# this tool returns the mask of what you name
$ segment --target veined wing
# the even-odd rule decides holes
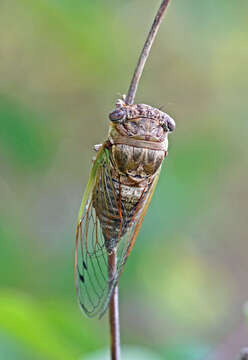
[[[116,184],[116,181],[112,179],[109,150],[103,145],[98,153],[91,172],[89,181],[85,191],[79,212],[76,234],[75,266],[74,270],[77,293],[80,305],[84,312],[90,317],[98,315],[101,317],[105,312],[107,308],[115,287],[136,239],[139,230],[151,199],[159,176],[159,171],[151,183],[142,193],[132,213],[131,221],[125,224],[127,209],[123,206],[121,197],[122,189],[121,183]],[[108,260],[109,255],[105,245],[105,240],[100,219],[103,223],[103,218],[99,213],[99,209],[96,210],[94,206],[94,193],[100,194],[105,210],[109,211],[109,225],[105,223],[105,237],[106,235],[106,230],[115,220],[119,227],[117,232],[116,247],[117,264],[115,269],[111,269]]]

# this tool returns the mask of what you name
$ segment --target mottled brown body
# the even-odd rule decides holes
[[[121,273],[134,244],[150,202],[157,183],[162,163],[167,154],[168,142],[168,135],[175,127],[175,122],[170,116],[160,110],[145,104],[126,104],[125,98],[117,101],[115,109],[109,114],[110,123],[108,137],[103,145],[99,144],[94,147],[97,152],[86,189],[80,206],[76,236],[75,269],[77,291],[81,307],[90,317],[100,312],[104,313],[110,300]]]
[[[109,136],[110,143],[113,144],[111,150],[114,166],[118,172],[122,175],[123,180],[130,185],[141,186],[150,182],[158,170],[167,152],[168,145],[167,136],[157,120],[145,118],[140,118],[136,119],[130,120],[123,124],[113,125],[111,126]],[[131,139],[132,144],[129,143]]]
[[[164,158],[167,154],[168,142],[167,138],[168,132],[164,130],[159,119],[153,119],[145,117],[138,117],[133,119],[129,119],[122,123],[111,123],[110,126],[107,144],[110,156],[110,165],[104,167],[104,180],[97,183],[93,192],[93,205],[97,213],[105,240],[105,245],[108,252],[111,253],[121,239],[140,215],[147,199],[147,195],[152,185],[154,178],[157,174]]]

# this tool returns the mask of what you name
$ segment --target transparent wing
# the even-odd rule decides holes
[[[158,179],[159,173],[155,177],[150,185],[143,191],[128,223],[125,223],[126,216],[128,211],[122,203],[121,199],[122,187],[121,183],[116,184],[112,178],[111,171],[109,154],[108,150],[103,146],[99,152],[91,172],[90,178],[81,204],[76,232],[75,269],[75,280],[78,298],[81,307],[86,314],[90,317],[98,315],[102,317],[107,308],[115,286],[118,282],[121,273],[135,241],[146,212]],[[115,269],[111,268],[109,261],[109,254],[106,248],[103,230],[103,221],[108,222],[108,220],[103,218],[99,212],[94,206],[94,193],[101,194],[104,209],[109,211],[112,220],[114,219],[119,226],[117,236],[115,249],[117,258],[117,263]],[[104,224],[106,235],[106,228],[114,223],[109,220],[109,224]]]

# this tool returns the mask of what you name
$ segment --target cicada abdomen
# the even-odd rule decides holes
[[[88,193],[84,197],[85,205],[87,197],[87,205],[83,211],[82,206],[79,215],[78,233],[81,237],[81,266],[78,266],[78,259],[76,265],[78,284],[77,288],[82,287],[78,291],[81,305],[88,315],[94,315],[105,310],[114,287],[118,280],[121,272],[137,236],[141,224],[152,196],[153,191],[158,178],[162,163],[168,152],[168,133],[174,130],[175,122],[171,117],[162,111],[145,104],[127,105],[124,100],[118,100],[114,111],[109,114],[110,125],[108,138],[99,151],[92,171],[91,182],[88,186]],[[108,276],[108,257],[114,250],[117,255],[117,265],[111,280]]]

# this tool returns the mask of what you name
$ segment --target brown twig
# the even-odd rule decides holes
[[[163,0],[157,13],[145,43],[141,53],[134,73],[131,81],[126,99],[126,103],[128,104],[132,104],[134,100],[138,86],[140,78],[142,74],[144,67],[145,64],[150,52],[153,43],[161,23],[163,18],[163,16],[167,8],[170,1],[171,0]]]
[[[116,285],[110,302],[109,309],[109,321],[110,325],[111,341],[111,359],[114,360],[120,360],[120,332],[119,317],[118,296],[118,285]],[[109,278],[112,279],[116,271],[116,252],[114,251],[108,256],[109,274]]]
[[[135,70],[131,81],[127,96],[125,100],[127,104],[132,104],[134,100],[138,86],[140,78],[142,74],[145,64],[150,52],[153,43],[159,28],[162,21],[163,16],[168,6],[170,0],[163,0],[157,13],[152,25],[149,33],[142,50]],[[119,318],[118,295],[118,284],[114,290],[110,303],[109,308],[109,317],[111,337],[111,360],[120,360],[120,331]],[[114,274],[116,270],[116,252],[114,252],[108,256],[109,272],[109,279],[112,279]]]

